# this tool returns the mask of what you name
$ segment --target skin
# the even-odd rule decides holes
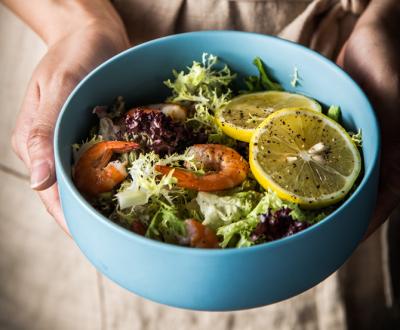
[[[47,52],[34,71],[30,82],[20,111],[12,138],[12,145],[14,150],[30,171],[31,181],[31,187],[36,190],[47,209],[67,234],[68,230],[62,213],[56,184],[52,141],[55,123],[62,106],[69,94],[81,79],[94,68],[109,58],[129,47],[128,37],[122,22],[112,6],[107,0],[65,1],[40,0],[42,1],[7,0],[3,3],[24,20],[44,41],[48,47]]]
[[[372,2],[358,22],[353,32],[341,52],[337,62],[359,83],[370,99],[377,113],[382,135],[381,168],[379,188],[379,193],[376,210],[369,226],[366,237],[372,234],[390,215],[400,202],[400,137],[399,133],[400,121],[400,2],[396,0],[380,0]]]
[[[130,46],[123,24],[109,1],[105,0],[57,0],[26,1],[22,0],[2,0],[5,4],[35,30],[48,45],[48,51],[34,72],[22,106],[12,139],[12,144],[15,151],[30,170],[32,188],[38,191],[41,198],[47,209],[65,231],[68,232],[61,210],[55,180],[52,140],[55,121],[66,98],[75,85],[92,69],[110,57]],[[338,58],[338,62],[364,89],[372,102],[380,120],[383,141],[379,200],[367,234],[372,233],[391,213],[400,202],[400,138],[397,132],[400,126],[400,65],[399,60],[400,44],[400,2],[396,0],[372,0],[367,9],[362,16]]]

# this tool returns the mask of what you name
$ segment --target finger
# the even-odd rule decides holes
[[[37,190],[43,190],[48,188],[55,183],[55,175],[53,155],[53,146],[52,142],[53,138],[54,123],[56,118],[44,118],[40,115],[35,121],[30,131],[27,143],[28,155],[29,153],[31,188]]]
[[[18,115],[13,133],[12,132],[11,143],[12,147],[17,156],[22,160],[29,169],[30,167],[30,163],[29,156],[27,148],[27,142],[31,126],[33,121],[34,115],[37,111],[39,105],[40,99],[40,94],[39,87],[34,75],[28,85],[24,98],[23,102]]]
[[[57,184],[53,184],[51,187],[43,191],[38,192],[39,196],[40,197],[48,212],[56,221],[66,234],[67,233],[70,237],[70,233],[65,220],[61,207],[58,190]]]
[[[40,87],[40,91],[47,91],[41,95],[40,105],[28,136],[27,145],[28,150],[31,174],[31,187],[36,190],[43,190],[49,188],[56,181],[54,161],[53,144],[53,136],[56,121],[63,104],[70,93],[79,80],[77,77],[66,72],[61,72],[56,75],[47,83]]]

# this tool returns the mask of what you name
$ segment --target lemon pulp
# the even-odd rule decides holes
[[[321,112],[321,106],[314,100],[303,95],[277,91],[266,91],[242,95],[234,98],[223,108],[216,114],[216,120],[224,133],[238,140],[249,142],[253,133],[259,124],[269,115],[278,110],[285,108],[308,108],[316,111]]]
[[[283,199],[296,203],[307,208],[318,208],[333,204],[344,198],[353,185],[360,172],[361,166],[361,157],[357,148],[346,131],[337,123],[321,113],[306,109],[285,109],[275,112],[262,122],[253,135],[250,144],[250,167],[257,181],[265,188],[271,188]]]

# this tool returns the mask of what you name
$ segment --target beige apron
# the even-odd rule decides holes
[[[176,33],[199,30],[238,30],[277,35],[287,39],[301,43],[318,51],[331,59],[335,59],[341,47],[351,32],[357,19],[366,7],[369,0],[236,0],[232,1],[224,0],[114,0],[113,3],[121,15],[133,44],[137,44],[155,38]],[[341,270],[319,285],[298,297],[276,304],[252,311],[245,311],[242,320],[252,320],[251,324],[237,324],[237,329],[373,329],[390,328],[394,302],[391,273],[388,269],[390,255],[386,238],[389,226],[387,223],[382,229],[361,245]]]
[[[199,30],[219,30],[226,29],[247,31],[268,34],[278,34],[284,38],[301,43],[314,49],[331,58],[336,55],[351,31],[358,16],[365,9],[367,0],[308,0],[160,0],[114,0],[113,2],[121,15],[128,30],[131,41],[135,44],[159,37],[175,33]]]

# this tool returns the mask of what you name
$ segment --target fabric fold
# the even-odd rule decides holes
[[[335,59],[354,27],[358,18],[366,8],[369,0],[315,0],[308,6],[304,12],[300,15],[278,34],[285,39],[297,42],[313,49],[331,59]]]

